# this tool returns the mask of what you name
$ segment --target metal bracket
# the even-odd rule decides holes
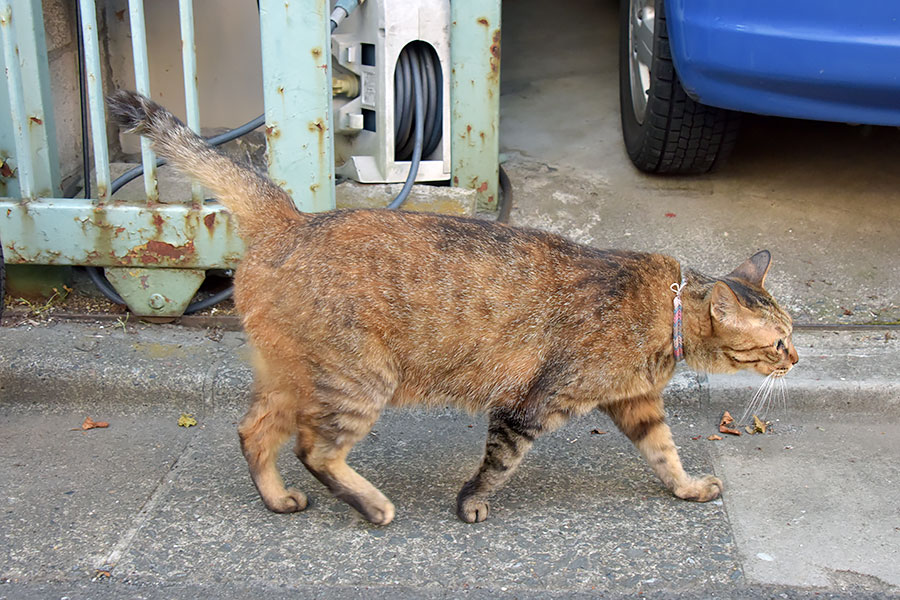
[[[134,314],[143,317],[180,317],[205,279],[205,271],[194,269],[170,269],[127,267],[105,268],[107,278]]]

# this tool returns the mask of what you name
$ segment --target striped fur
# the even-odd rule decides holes
[[[339,211],[307,215],[296,212],[287,194],[262,175],[238,166],[211,148],[161,106],[130,92],[119,92],[110,99],[110,111],[122,126],[149,137],[158,152],[216,193],[237,219],[248,249],[235,278],[235,300],[256,356],[254,401],[239,426],[240,441],[253,481],[268,509],[292,513],[308,506],[304,493],[286,488],[275,466],[276,454],[289,437],[296,436],[295,454],[317,479],[371,522],[385,525],[395,516],[392,502],[345,463],[352,446],[366,435],[386,406],[453,403],[466,410],[489,413],[490,425],[482,464],[457,495],[457,513],[467,523],[486,519],[490,495],[507,482],[538,437],[593,409],[605,411],[634,443],[667,488],[680,498],[706,502],[721,493],[721,481],[711,476],[695,478],[685,474],[664,418],[661,393],[674,371],[671,285],[682,280],[682,269],[675,259],[657,254],[593,249],[545,232],[457,217],[378,210]],[[686,270],[683,295],[685,359],[690,367],[718,373],[750,368],[764,374],[788,371],[797,358],[790,340],[790,319],[762,287],[770,256],[760,252],[727,276],[717,280]]]

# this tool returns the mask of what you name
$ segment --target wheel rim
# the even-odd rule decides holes
[[[648,102],[650,83],[650,67],[652,63],[655,17],[655,0],[631,0],[629,19],[630,86],[635,118],[639,124],[643,123]]]

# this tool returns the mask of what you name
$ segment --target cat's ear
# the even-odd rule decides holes
[[[713,319],[729,327],[741,329],[745,327],[747,309],[742,305],[732,289],[727,284],[722,281],[717,281],[713,287],[710,298],[710,313]]]
[[[771,253],[767,250],[762,250],[755,254],[729,274],[727,277],[743,280],[761,288],[763,284],[771,263]]]

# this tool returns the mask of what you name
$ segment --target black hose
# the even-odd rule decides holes
[[[397,197],[386,207],[390,210],[397,209],[407,198],[415,180],[422,155],[424,132],[424,98],[422,76],[419,65],[415,59],[411,67],[415,101],[415,123],[414,142],[409,172],[403,187]]]
[[[497,222],[504,223],[509,223],[513,202],[513,193],[511,183],[507,174],[502,165],[499,165],[499,175],[500,197],[498,204],[498,211]]]
[[[399,128],[395,136],[395,160],[407,160],[411,157],[410,132],[412,128],[413,115],[411,111],[412,99],[413,94],[411,76],[411,52],[406,48],[401,52],[395,74],[395,78],[399,74],[401,81],[401,88],[402,94],[399,99],[395,98],[395,106],[400,106]]]
[[[415,145],[414,121],[421,114],[424,126],[422,156],[427,157],[435,151],[442,137],[443,121],[443,91],[440,61],[433,47],[423,41],[414,41],[404,47],[398,59],[394,77],[395,117],[395,161],[406,161],[411,159]],[[411,110],[414,96],[412,81],[412,70],[418,68],[423,83],[422,88],[424,106],[422,111],[414,114]]]

